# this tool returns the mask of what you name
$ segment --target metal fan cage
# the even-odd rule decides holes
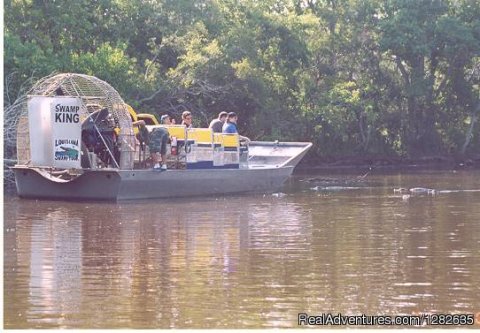
[[[38,81],[27,94],[37,96],[56,96],[61,95],[81,98],[83,105],[81,108],[80,119],[85,119],[90,113],[102,108],[107,108],[114,118],[120,129],[118,139],[120,142],[120,169],[133,169],[135,150],[135,138],[130,115],[126,105],[117,91],[107,83],[95,77],[81,74],[67,73],[46,77]],[[19,108],[19,115],[17,127],[17,158],[19,164],[28,164],[31,158],[30,149],[30,139],[28,121],[28,109],[27,107],[28,99],[24,99],[15,107]]]

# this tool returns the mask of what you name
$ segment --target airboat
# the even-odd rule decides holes
[[[150,132],[157,126],[163,126],[168,129],[171,140],[168,146],[167,171],[160,172],[153,170],[148,159],[148,147],[141,139],[132,121],[131,113],[117,91],[107,83],[95,77],[80,74],[66,73],[45,78],[36,83],[23,103],[19,104],[20,115],[17,127],[17,164],[12,167],[19,197],[67,200],[120,200],[179,197],[254,192],[273,192],[280,189],[312,145],[308,142],[269,142],[253,141],[243,146],[236,134],[213,133],[207,128],[188,129],[180,125],[155,125],[146,127]]]

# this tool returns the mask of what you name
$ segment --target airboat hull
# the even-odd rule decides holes
[[[248,165],[235,169],[170,169],[166,171],[155,171],[151,169],[145,169],[123,170],[111,168],[95,169],[81,169],[79,175],[66,180],[51,173],[49,169],[22,165],[17,165],[12,168],[15,174],[17,192],[20,197],[65,200],[106,200],[110,201],[158,198],[166,198],[255,192],[260,193],[274,192],[280,189],[292,173],[295,167],[311,147],[310,143],[250,142],[249,157]]]
[[[110,169],[87,171],[76,178],[67,182],[60,182],[52,180],[44,171],[30,167],[15,166],[13,169],[15,173],[17,190],[19,197],[70,200],[106,200],[110,201],[155,198],[165,198],[253,192],[269,192],[279,190],[291,174],[294,168],[293,166],[246,169],[192,170],[169,170],[160,172],[151,170],[133,170],[129,171]]]

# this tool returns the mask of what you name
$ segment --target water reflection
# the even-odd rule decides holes
[[[138,328],[167,327],[295,327],[298,312],[317,314],[328,312],[350,314],[406,314],[426,312],[477,312],[480,307],[478,280],[480,273],[480,218],[479,193],[469,192],[437,196],[420,196],[406,202],[392,192],[395,186],[412,186],[420,181],[431,187],[457,189],[460,182],[467,189],[480,188],[477,175],[461,175],[469,178],[423,175],[369,177],[373,185],[359,190],[321,192],[310,189],[319,184],[294,180],[285,190],[286,195],[262,195],[215,198],[133,202],[116,204],[67,203],[7,198],[5,205],[5,243],[4,276],[5,324],[6,328],[49,327],[107,328],[130,327]]]

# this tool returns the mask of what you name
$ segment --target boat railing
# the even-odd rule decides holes
[[[146,127],[149,132],[156,128],[161,127],[166,128],[169,133],[170,139],[167,145],[167,166],[171,169],[193,169],[246,168],[248,165],[248,147],[240,145],[239,134],[214,133],[210,128],[187,128],[182,125],[150,125]],[[149,163],[141,163],[138,159],[136,165],[140,168],[146,168]],[[150,156],[147,150],[146,156]]]

